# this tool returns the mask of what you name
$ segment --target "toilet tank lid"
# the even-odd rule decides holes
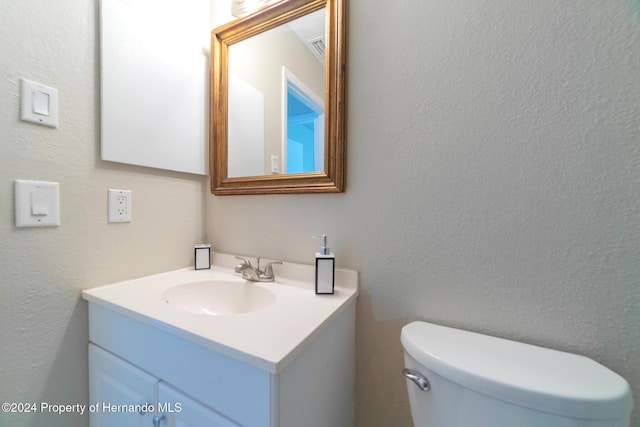
[[[401,334],[402,345],[408,354],[427,369],[462,386],[492,397],[529,408],[565,416],[589,419],[615,419],[629,416],[633,406],[629,384],[624,378],[587,357],[424,322],[413,322],[403,327]]]

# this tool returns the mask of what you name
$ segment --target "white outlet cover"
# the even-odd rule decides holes
[[[35,227],[56,226],[60,226],[60,196],[59,183],[53,182],[22,180],[15,180],[14,186],[15,196],[15,215],[16,227]]]
[[[128,190],[108,189],[108,222],[132,222],[132,191]]]

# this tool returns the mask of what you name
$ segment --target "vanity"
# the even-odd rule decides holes
[[[271,283],[246,282],[232,269],[237,262],[233,256],[215,253],[211,270],[182,269],[83,291],[83,297],[89,304],[89,326],[90,414],[91,426],[151,426],[344,427],[353,426],[353,400],[355,373],[355,302],[358,292],[358,276],[356,272],[336,269],[334,295],[315,295],[313,266],[287,263],[276,268],[276,281]]]

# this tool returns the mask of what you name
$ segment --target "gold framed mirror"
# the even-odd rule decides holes
[[[210,166],[211,192],[216,195],[343,192],[345,186],[346,117],[346,0],[282,0],[243,18],[238,19],[213,30],[211,34],[212,59],[210,105]],[[303,28],[316,26],[320,25],[319,38]],[[293,34],[300,46],[307,45],[307,49],[292,45]]]

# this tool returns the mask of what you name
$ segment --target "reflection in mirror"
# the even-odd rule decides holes
[[[291,72],[283,67],[283,102],[282,143],[284,155],[284,173],[299,173],[319,171],[324,170],[324,102],[318,95]]]
[[[228,56],[229,83],[228,88],[228,177],[237,177],[284,173],[294,173],[322,171],[324,167],[324,68],[325,10],[321,9],[230,46]]]
[[[217,195],[236,194],[264,194],[344,191],[346,48],[346,0],[282,0],[246,17],[235,20],[212,31],[212,52],[210,137],[211,147],[210,168],[212,193]]]

